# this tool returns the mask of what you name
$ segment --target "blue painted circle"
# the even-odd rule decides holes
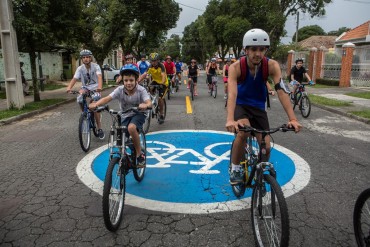
[[[234,195],[231,187],[229,183],[228,166],[229,162],[229,152],[234,136],[226,132],[190,131],[173,132],[168,131],[147,134],[147,167],[143,181],[138,184],[131,173],[127,175],[127,192],[138,197],[165,202],[180,203],[208,203],[223,202],[233,200],[238,200]],[[277,172],[277,179],[280,185],[282,186],[291,180],[295,173],[295,166],[292,160],[287,156],[276,149],[272,149],[270,160],[274,165]],[[108,164],[109,150],[106,150],[94,159],[92,166],[93,171],[98,178],[103,182]],[[245,197],[251,197],[251,190],[246,190]],[[207,164],[212,164],[214,161],[214,165],[209,169],[205,169]]]

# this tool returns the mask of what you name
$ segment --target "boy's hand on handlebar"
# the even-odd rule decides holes
[[[140,105],[139,103],[138,109],[142,110],[146,110],[148,108],[147,104],[143,103],[141,103]]]
[[[94,102],[89,104],[89,108],[90,110],[94,110],[98,107],[96,103]]]
[[[289,121],[287,125],[290,128],[294,128],[296,133],[300,131],[303,127],[296,119],[293,119]]]

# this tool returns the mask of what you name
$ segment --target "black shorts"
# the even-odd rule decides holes
[[[162,98],[166,95],[167,91],[167,86],[162,84],[157,83],[156,81],[152,81],[152,82],[149,86],[150,88],[150,85],[159,85],[159,87],[157,88],[159,91],[159,97]]]
[[[193,83],[197,83],[197,76],[188,76],[189,79],[190,77],[193,81]]]
[[[128,126],[130,124],[134,124],[138,130],[141,129],[146,119],[146,117],[144,113],[138,113],[130,117],[123,118],[122,123],[123,126]]]
[[[236,121],[242,119],[248,119],[250,123],[253,128],[265,130],[269,130],[269,123],[267,113],[266,111],[258,108],[246,105],[236,105],[234,115],[234,117]]]

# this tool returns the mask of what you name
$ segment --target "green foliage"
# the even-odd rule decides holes
[[[339,28],[338,30],[330,31],[326,34],[328,35],[335,36],[339,36],[343,33],[348,31],[352,29],[351,28],[343,27]]]
[[[370,110],[365,110],[361,111],[353,111],[349,112],[357,116],[365,118],[370,119]]]
[[[312,103],[314,103],[322,105],[333,106],[338,107],[345,106],[349,106],[353,105],[351,103],[347,101],[343,101],[334,99],[330,99],[325,97],[313,94],[310,94],[309,97]]]
[[[298,32],[298,42],[308,38],[314,35],[326,35],[325,31],[319,26],[317,25],[311,25],[309,26],[305,26],[299,29]],[[294,33],[292,41],[294,42],[296,38],[296,33]]]
[[[181,56],[180,47],[180,39],[179,35],[174,34],[172,35],[171,35],[170,39],[166,40],[165,44],[164,42],[160,49],[160,55],[162,55],[162,57],[169,55],[173,58],[173,61],[176,57],[180,57]]]

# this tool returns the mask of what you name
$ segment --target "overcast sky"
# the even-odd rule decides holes
[[[299,28],[309,25],[319,25],[326,32],[337,30],[341,27],[353,28],[358,26],[369,20],[370,20],[370,0],[334,0],[333,2],[325,7],[327,16],[319,18],[317,17],[311,19],[309,15],[300,13]],[[208,3],[208,0],[174,0],[179,3],[182,10],[176,28],[169,30],[168,35],[175,34],[182,36],[182,33],[185,27],[197,19],[198,15],[202,15]],[[290,43],[295,32],[296,28],[296,17],[290,16],[287,21],[285,28],[287,32],[287,37],[282,38],[282,42],[286,44]]]

